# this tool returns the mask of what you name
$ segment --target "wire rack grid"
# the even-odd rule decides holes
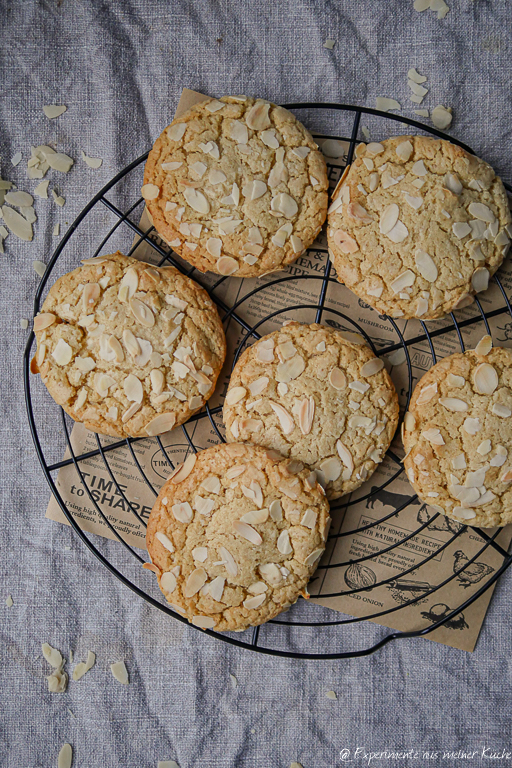
[[[210,630],[206,634],[236,646],[275,656],[309,659],[331,659],[366,656],[393,640],[424,636],[451,621],[488,590],[512,562],[512,557],[496,541],[499,531],[491,535],[480,529],[472,528],[482,543],[477,553],[445,580],[430,587],[428,593],[410,599],[398,606],[360,618],[348,617],[325,621],[325,610],[318,609],[318,616],[306,621],[301,616],[300,603],[267,625],[245,632],[243,638]],[[35,337],[32,330],[24,354],[25,398],[30,428],[37,454],[50,489],[72,528],[97,559],[127,587],[154,607],[182,622],[187,621],[166,604],[155,585],[146,589],[128,575],[101,550],[101,544],[81,529],[72,509],[65,502],[57,486],[55,474],[63,466],[74,465],[78,479],[95,510],[127,553],[141,565],[146,561],[112,525],[93,494],[81,464],[94,456],[100,457],[117,491],[138,523],[146,527],[146,522],[126,495],[109,460],[110,454],[121,448],[128,450],[134,466],[156,497],[158,492],[144,473],[133,447],[139,440],[154,440],[171,472],[174,465],[160,438],[131,438],[103,444],[99,435],[95,436],[97,448],[76,456],[71,442],[69,420],[61,408],[62,444],[70,451],[70,458],[55,463],[47,459],[48,447],[44,446],[36,421],[30,378],[30,365]],[[412,605],[436,592],[471,566],[490,547],[502,557],[502,563],[471,596],[438,620],[420,630],[405,632],[391,631],[369,647],[324,653],[313,653],[300,646],[301,632],[307,627],[319,632],[328,628],[340,627],[370,619],[375,620]],[[236,322],[243,334],[234,355],[234,364],[247,343],[260,337],[259,329],[265,322],[291,310],[310,310],[316,323],[322,322],[328,288],[333,284],[340,287],[333,276],[327,248],[325,252],[325,269],[320,276],[285,275],[260,284],[230,307],[219,297],[218,290],[227,278],[222,277],[206,289],[218,308],[224,323]],[[56,263],[86,217],[98,207],[104,206],[116,219],[91,256],[97,256],[121,227],[126,227],[137,237],[128,256],[143,242],[150,244],[160,265],[172,264],[202,285],[202,276],[192,267],[186,267],[155,240],[153,226],[144,231],[130,216],[144,203],[140,196],[124,212],[105,195],[131,174],[141,169],[147,157],[147,152],[126,167],[95,195],[75,220],[58,245],[39,284],[34,301],[34,316],[39,310],[45,287]],[[403,348],[408,369],[407,408],[412,391],[413,379],[409,347],[427,341],[433,365],[437,360],[435,340],[454,331],[464,352],[463,328],[483,321],[486,332],[490,334],[489,318],[501,315],[512,315],[511,303],[497,274],[493,278],[499,287],[504,304],[485,313],[477,297],[475,303],[477,311],[473,317],[458,321],[452,312],[448,326],[431,330],[421,321],[421,333],[406,340],[393,319],[385,318],[392,326],[397,338],[395,343],[378,349],[371,336],[348,315],[331,308],[327,310],[364,336],[376,355],[386,355]],[[472,153],[469,147],[437,130],[411,119],[367,108],[331,103],[299,103],[283,105],[292,110],[328,110],[351,117],[350,137],[314,134],[319,140],[328,138],[348,142],[347,165],[352,162],[359,133],[362,114],[371,115],[385,121],[405,123],[415,130],[450,140]],[[268,291],[283,283],[302,280],[318,281],[318,300],[316,304],[298,304],[277,310],[260,318],[253,325],[242,316],[243,305],[261,291]],[[224,440],[216,420],[223,409],[206,404],[206,408],[181,427],[188,449],[197,453],[198,448],[189,434],[189,427],[199,419],[208,419],[219,440]],[[365,495],[349,501],[343,500],[330,506],[333,512],[373,498],[403,472],[399,457],[391,450],[387,454],[396,467],[391,477]],[[421,575],[421,569],[468,529],[462,524],[452,536],[418,564],[389,579],[375,583],[374,587],[388,584],[413,572]],[[363,563],[396,549],[430,528],[440,515],[436,514],[399,541],[374,553],[353,559],[350,563]],[[369,524],[341,533],[333,533],[328,537],[331,543],[340,537],[357,534],[392,518],[418,498],[412,495],[390,513]],[[319,593],[322,598],[362,592],[365,587],[329,594]],[[329,563],[321,569],[345,568],[349,562]],[[277,642],[275,631],[286,632]],[[275,634],[264,632],[270,624]],[[335,169],[338,173],[344,167],[338,164]]]

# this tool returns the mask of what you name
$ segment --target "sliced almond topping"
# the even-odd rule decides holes
[[[271,210],[282,214],[287,218],[291,218],[297,214],[298,210],[298,206],[294,198],[285,192],[280,192],[271,200]]]
[[[342,253],[354,253],[358,251],[359,247],[357,241],[343,229],[339,229],[334,232],[333,238],[334,244]]]
[[[207,572],[202,568],[196,568],[189,576],[183,589],[183,594],[185,598],[189,598],[195,595],[200,590],[207,580]]]
[[[474,435],[477,434],[481,427],[480,422],[478,418],[469,418],[469,417],[464,420],[463,426],[464,430],[470,435]]]
[[[197,453],[191,453],[186,459],[184,463],[175,469],[174,473],[170,476],[173,484],[178,484],[182,482],[189,476],[193,469],[197,460]]]
[[[312,428],[315,410],[315,400],[311,395],[309,398],[305,398],[300,404],[299,417],[299,425],[303,435],[308,435],[311,431]]]
[[[345,374],[340,368],[335,368],[330,371],[329,376],[329,382],[334,389],[338,390],[342,390],[346,388],[347,382]]]
[[[209,583],[208,588],[208,592],[212,599],[218,602],[220,602],[222,598],[224,590],[225,584],[225,579],[219,576],[214,579]]]
[[[283,575],[277,565],[273,563],[268,563],[259,566],[258,570],[263,579],[274,587],[282,583],[283,579]]]
[[[508,456],[508,452],[506,448],[501,445],[496,445],[496,454],[490,461],[490,465],[498,467],[504,464]]]
[[[267,387],[269,382],[269,377],[263,376],[248,384],[248,388],[250,392],[254,397],[262,393]]]
[[[234,259],[230,257],[223,256],[218,259],[216,266],[219,274],[226,276],[228,276],[232,274],[238,270],[238,262]]]
[[[407,411],[404,417],[404,427],[406,431],[412,431],[415,429],[416,423],[415,415]]]
[[[420,160],[415,162],[411,168],[411,172],[416,176],[420,177],[426,175],[428,171],[424,164],[423,158]]]
[[[34,331],[42,331],[51,326],[57,319],[55,315],[51,313],[41,313],[35,317],[33,325]]]
[[[146,327],[152,327],[155,323],[155,318],[153,312],[148,306],[138,299],[132,297],[129,301],[129,305],[133,315],[140,324]]]
[[[73,352],[71,347],[64,339],[60,338],[57,343],[53,352],[52,351],[52,356],[57,364],[63,366],[69,364],[72,358]]]
[[[320,463],[319,468],[315,471],[320,471],[321,475],[319,481],[323,480],[324,483],[336,481],[341,473],[342,467],[341,462],[337,458],[333,457],[325,460]]]
[[[128,329],[123,330],[123,340],[126,347],[129,353],[133,358],[141,354],[141,349],[139,343],[133,333]]]
[[[477,452],[481,455],[486,455],[491,451],[492,447],[491,440],[489,439],[485,439],[487,440],[482,441],[478,447],[477,448]]]
[[[399,158],[405,162],[409,160],[411,156],[413,151],[413,146],[409,139],[398,144],[395,151]]]
[[[244,523],[251,524],[249,525],[261,524],[267,521],[269,514],[269,509],[263,508],[248,512],[240,518],[241,522]]]
[[[123,384],[123,388],[126,396],[130,401],[134,401],[141,404],[143,397],[143,387],[141,381],[133,374],[129,374],[124,380]]]
[[[164,413],[157,416],[148,423],[145,427],[146,433],[150,436],[156,436],[171,430],[174,426],[176,419],[176,415],[173,413]]]
[[[153,184],[146,184],[142,186],[141,192],[142,196],[145,200],[152,200],[158,198],[160,192],[160,188]]]
[[[463,412],[468,410],[468,404],[464,401],[460,399],[456,398],[440,398],[439,401],[447,410],[454,412]]]
[[[122,362],[124,359],[124,353],[121,345],[119,341],[115,336],[111,335],[108,339],[108,345],[115,355],[117,362]]]
[[[159,531],[157,531],[155,535],[158,540],[162,545],[167,550],[172,553],[174,552],[174,546],[172,542],[167,535]],[[172,589],[168,591],[173,591]]]
[[[233,405],[237,403],[243,399],[247,395],[247,391],[244,387],[239,386],[229,389],[226,397],[226,403],[229,405]]]
[[[449,373],[446,379],[449,386],[455,388],[460,388],[464,386],[465,382],[464,377],[456,375]]]
[[[457,175],[453,173],[447,173],[444,178],[443,182],[446,188],[455,194],[455,195],[459,195],[462,191],[463,187]]]
[[[392,242],[396,243],[400,243],[404,241],[408,236],[409,232],[406,226],[399,220],[394,226],[387,234],[387,236]]]
[[[474,379],[475,390],[481,394],[492,395],[498,386],[499,380],[497,372],[494,367],[486,363],[482,363],[475,368]]]
[[[380,143],[375,142],[371,142],[366,145],[366,154],[372,157],[376,157],[375,156],[384,152],[384,146]]]
[[[422,388],[420,391],[416,401],[417,405],[422,405],[430,401],[434,397],[438,390],[437,381]]]
[[[477,293],[486,290],[488,286],[489,282],[490,272],[485,268],[477,268],[473,273],[471,282],[473,288]]]
[[[247,609],[255,609],[259,607],[266,599],[266,595],[264,593],[245,599],[243,602],[243,606]]]
[[[152,387],[153,392],[157,395],[161,394],[163,390],[165,381],[164,375],[162,371],[158,369],[154,369],[150,372],[150,376]]]
[[[492,412],[496,415],[502,418],[509,418],[512,413],[511,409],[504,405],[499,403],[494,403],[492,407]]]
[[[406,192],[404,194],[404,198],[407,203],[411,207],[415,210],[418,210],[421,206],[423,202],[423,198],[419,196],[413,196]]]
[[[160,578],[160,586],[162,590],[165,594],[170,594],[176,590],[177,586],[177,580],[175,574],[171,572],[164,572]],[[159,534],[162,536],[170,543],[166,536],[163,534]],[[174,551],[174,547],[170,552]],[[159,537],[157,532],[157,537]]]
[[[466,222],[455,222],[452,226],[452,230],[454,234],[458,239],[462,239],[471,233],[471,226]]]
[[[432,444],[440,446],[446,444],[441,434],[439,429],[435,428],[431,428],[426,430],[422,431],[421,436],[423,437]]]
[[[352,218],[358,221],[365,223],[369,223],[373,222],[374,218],[365,208],[358,203],[354,202],[349,204],[347,208],[347,214]]]
[[[301,525],[308,528],[312,530],[315,528],[318,515],[313,509],[307,509],[302,518],[300,522]]]
[[[254,130],[262,130],[271,127],[271,123],[268,114],[270,106],[270,103],[265,101],[257,101],[247,114],[246,121],[248,127]]]
[[[413,285],[415,281],[416,276],[412,270],[406,270],[391,282],[390,287],[394,294],[400,293],[405,288]]]
[[[380,218],[379,229],[382,234],[386,234],[390,232],[398,221],[399,212],[399,208],[396,203],[392,203],[385,208],[382,213]]]
[[[276,381],[286,383],[297,378],[302,374],[305,369],[305,360],[298,354],[293,357],[278,365],[277,368],[275,377]]]
[[[261,581],[253,583],[247,588],[249,592],[255,595],[260,595],[264,593],[268,590],[268,585]]]
[[[280,534],[277,541],[277,547],[280,553],[284,555],[288,555],[292,553],[293,549],[291,544],[289,535],[288,530],[284,529]]]
[[[321,548],[314,551],[307,556],[304,561],[304,565],[310,567],[314,565],[320,558],[325,549]],[[329,698],[333,698],[331,695]]]
[[[373,376],[384,368],[384,361],[379,358],[373,358],[364,363],[361,369],[361,375],[366,378]]]
[[[125,423],[129,421],[140,409],[142,404],[140,403],[134,402],[125,412],[122,417],[122,422]]]
[[[438,270],[431,256],[425,251],[418,249],[415,254],[415,262],[419,272],[428,282],[435,282],[438,276]]]
[[[233,521],[233,528],[236,533],[255,545],[260,545],[263,540],[259,533],[253,528],[245,522],[237,521]]]
[[[186,130],[187,124],[185,121],[180,123],[175,123],[170,126],[167,130],[167,134],[168,138],[172,141],[176,141],[176,142],[181,140]]]
[[[188,502],[182,502],[171,506],[171,510],[176,520],[183,523],[188,523],[192,520],[193,516],[193,512],[191,507]]]
[[[352,456],[350,452],[346,446],[339,439],[336,444],[337,452],[343,463],[346,468],[352,473],[354,468],[354,464]]]
[[[221,546],[218,551],[221,558],[225,566],[227,572],[232,576],[236,576],[238,573],[238,567],[236,562],[234,558],[230,552],[226,548]]]
[[[269,403],[271,407],[277,416],[284,434],[290,434],[294,430],[295,426],[294,421],[290,415],[285,409],[284,407],[279,404],[270,401]]]

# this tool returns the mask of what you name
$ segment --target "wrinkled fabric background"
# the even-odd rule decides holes
[[[415,13],[411,1],[327,0],[238,1],[74,0],[2,0],[0,143],[2,176],[31,192],[37,183],[25,179],[29,145],[52,142],[78,161],[68,176],[50,176],[66,199],[65,208],[36,199],[35,241],[23,244],[11,235],[0,258],[2,394],[1,486],[1,594],[2,716],[0,720],[0,765],[4,768],[43,768],[56,765],[59,748],[66,740],[74,746],[76,768],[151,768],[160,760],[175,759],[182,768],[283,768],[298,760],[305,768],[328,768],[343,764],[339,750],[348,749],[354,765],[369,764],[354,749],[478,750],[510,748],[512,638],[510,630],[512,570],[499,583],[475,653],[471,655],[419,639],[395,641],[368,658],[315,662],[272,658],[230,647],[170,619],[137,598],[96,561],[69,528],[43,519],[49,493],[31,443],[23,400],[22,355],[28,332],[20,329],[20,317],[30,318],[37,278],[31,260],[47,260],[57,241],[50,235],[56,222],[65,230],[95,191],[129,162],[146,151],[173,114],[183,85],[212,94],[249,93],[284,103],[313,100],[374,105],[376,95],[397,97],[405,115],[414,116],[405,74],[411,65],[428,76],[426,106],[452,105],[455,117],[450,131],[493,164],[506,181],[512,181],[511,97],[512,9],[507,0],[448,0],[452,10],[442,22],[430,11]],[[44,641],[83,661],[89,648],[97,654],[96,668],[62,695],[48,694],[44,675],[50,672],[39,651]],[[389,630],[359,623],[333,635],[312,634],[305,640],[313,652],[369,647]],[[44,441],[54,441],[54,459],[60,458],[64,443],[55,411],[43,397],[35,410]],[[98,238],[83,230],[63,268],[72,268]],[[109,663],[124,658],[131,682],[123,688],[110,676]],[[42,105],[63,102],[69,110],[54,122],[43,116]],[[88,169],[80,159],[80,150],[105,159],[99,171]],[[373,760],[370,765],[426,765],[425,759]],[[127,561],[119,545],[107,544],[105,550],[118,565]],[[432,759],[427,764],[488,764],[476,755],[471,761]],[[14,169],[9,158],[21,150],[25,161]],[[96,225],[101,229],[112,221],[105,212]],[[323,48],[326,37],[337,41],[333,51]],[[13,595],[14,607],[3,606],[7,593]],[[228,674],[236,675],[239,686],[233,690]],[[337,702],[325,697],[329,689],[337,692]]]

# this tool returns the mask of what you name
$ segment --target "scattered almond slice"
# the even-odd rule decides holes
[[[47,118],[52,119],[56,118],[63,114],[67,109],[66,105],[47,105],[43,107],[43,111]]]
[[[445,129],[451,124],[453,117],[451,108],[446,108],[441,105],[439,105],[432,110],[431,119],[435,126],[441,130]]]
[[[333,691],[327,691],[326,693],[326,697],[332,700],[337,700],[337,694]]]
[[[88,157],[82,149],[81,154],[82,158],[87,165],[92,168],[95,169],[99,168],[103,164],[103,159],[99,158]]]
[[[6,606],[8,607],[12,607],[14,603],[13,599],[11,595],[8,595],[5,601]]]
[[[33,232],[32,225],[19,213],[13,209],[5,205],[1,207],[2,216],[5,222],[10,231],[20,239],[26,241],[32,241],[33,237]]]
[[[53,169],[63,173],[68,173],[74,163],[73,159],[66,154],[52,151],[52,152],[43,151],[45,158],[49,166]]]
[[[54,227],[52,233],[54,237],[58,237],[60,234],[60,225],[58,222]]]
[[[173,760],[170,760],[166,761],[158,761],[157,768],[180,768],[178,764]]]
[[[331,50],[334,48],[335,44],[335,40],[331,39],[327,38],[329,39],[326,39],[323,45],[323,47],[328,49]]]
[[[87,659],[86,662],[81,662],[77,664],[73,672],[73,680],[76,681],[80,680],[95,664],[96,657],[94,653],[90,651],[88,651]]]
[[[21,152],[17,152],[11,159],[11,165],[16,166],[21,162],[22,158],[22,154]]]
[[[376,109],[386,112],[392,110],[401,110],[401,106],[399,102],[394,99],[390,98],[382,97],[376,97]]]
[[[110,665],[111,672],[115,679],[120,683],[126,686],[129,682],[128,672],[125,665],[124,661],[120,661]]]
[[[65,743],[61,748],[59,752],[58,759],[58,768],[71,768],[72,763],[73,759],[73,751],[71,746],[69,743]]]
[[[55,189],[53,189],[52,192],[52,196],[54,201],[59,207],[63,207],[65,204],[65,199],[63,196],[59,195]]]

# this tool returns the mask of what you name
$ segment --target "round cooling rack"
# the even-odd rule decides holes
[[[277,619],[238,635],[206,630],[206,634],[236,646],[276,656],[309,659],[333,659],[368,655],[395,639],[424,636],[444,625],[463,620],[462,612],[491,587],[511,563],[512,558],[496,540],[499,530],[491,535],[478,528],[471,528],[479,542],[477,554],[455,568],[452,576],[392,608],[356,619],[301,600]],[[24,355],[25,396],[29,422],[36,450],[51,491],[71,526],[89,549],[115,577],[151,605],[178,620],[189,623],[166,604],[153,576],[139,566],[146,561],[113,526],[93,493],[81,463],[93,456],[100,457],[117,491],[138,524],[147,525],[136,503],[126,497],[111,460],[117,450],[128,450],[133,472],[138,473],[156,496],[157,492],[139,463],[134,446],[139,440],[151,441],[170,473],[174,466],[160,438],[132,438],[104,444],[96,434],[97,449],[76,456],[70,438],[70,422],[63,409],[50,441],[36,425],[36,414],[48,405],[47,391],[31,392],[30,365],[35,338],[31,331]],[[329,308],[325,303],[328,291],[345,291],[344,298],[356,304],[357,298],[337,282],[333,275],[327,249],[315,246],[310,250],[323,253],[325,268],[322,274],[311,276],[283,272],[274,279],[267,279],[230,307],[222,300],[220,288],[227,278],[222,277],[207,289],[225,323],[237,323],[243,333],[234,356],[235,363],[246,344],[260,338],[259,330],[267,320],[297,311],[309,313],[312,322],[322,322],[361,334],[377,356],[403,349],[408,370],[407,408],[412,391],[413,379],[409,350],[415,345],[427,342],[432,365],[436,363],[445,335],[456,333],[462,352],[464,348],[463,331],[467,327],[482,323],[482,333],[490,333],[489,320],[502,314],[508,322],[512,315],[509,298],[498,276],[492,278],[499,287],[500,305],[485,313],[477,297],[471,308],[474,315],[457,320],[455,312],[447,317],[444,325],[429,331],[424,322],[418,322],[418,335],[405,339],[393,319],[375,314],[376,318],[389,324],[397,341],[384,346],[346,313]],[[115,217],[115,224],[107,231],[100,231],[100,241],[91,257],[113,252],[112,243],[123,231],[136,237],[128,256],[142,243],[149,243],[159,265],[172,264],[204,286],[204,276],[178,259],[155,240],[153,227],[143,230],[132,218],[138,208],[141,213],[144,200],[137,194],[123,211],[111,198],[122,199],[131,178],[139,190],[146,153],[117,174],[87,205],[68,230],[53,255],[37,289],[34,304],[34,316],[39,310],[44,289],[59,258],[63,261],[73,248],[82,255],[73,258],[72,269],[84,254],[78,242],[77,229],[84,221],[98,231],[99,212],[106,210]],[[424,600],[464,573],[490,547],[503,560],[466,600],[438,617],[430,617],[431,623],[419,630],[406,632],[391,631],[365,647],[347,650],[345,646],[369,635],[361,630],[356,635],[348,626],[371,619],[377,621]],[[381,134],[389,125],[391,135],[397,135],[396,123],[405,123],[416,131],[447,139],[472,153],[469,147],[437,130],[410,119],[376,110],[337,104],[303,103],[286,105],[287,109],[304,111],[316,117],[328,115],[335,125],[349,121],[348,136],[314,134],[318,140],[331,139],[348,142],[346,165],[351,163],[358,138],[362,114],[378,118]],[[91,536],[81,529],[72,507],[65,502],[57,486],[56,472],[65,465],[74,465],[77,481],[100,517],[123,546],[114,551],[106,540]],[[244,313],[244,305],[259,294],[264,299],[283,284],[292,283],[299,289],[303,280],[318,282],[317,303],[297,303],[253,320],[249,313]],[[434,514],[413,531],[389,546],[383,545],[378,552],[344,562],[322,562],[319,571],[323,574],[355,564],[368,563],[418,537],[439,529],[440,522],[448,518]],[[377,487],[368,482],[362,487],[363,494],[355,500],[348,496],[331,506],[335,522],[352,505],[366,500],[368,507],[403,470],[398,456],[391,449],[386,456],[393,468],[386,480]],[[464,525],[454,525],[452,534],[418,564],[387,580],[374,583],[371,588],[393,584],[411,574],[421,580],[422,569],[469,529]],[[375,528],[382,522],[392,520],[410,504],[420,504],[415,495],[397,495],[392,512],[350,531],[334,532],[329,536],[327,552],[341,538]],[[185,450],[197,452],[202,446],[195,445],[190,433],[198,419],[208,419],[219,440],[224,440],[220,430],[221,406],[208,406],[182,427]],[[333,593],[318,592],[314,597],[331,598],[368,591],[366,585]],[[329,178],[334,181],[344,166],[338,161],[329,164]],[[67,447],[71,458],[56,462],[51,458],[57,449],[62,453]],[[313,647],[327,650],[312,652]]]

